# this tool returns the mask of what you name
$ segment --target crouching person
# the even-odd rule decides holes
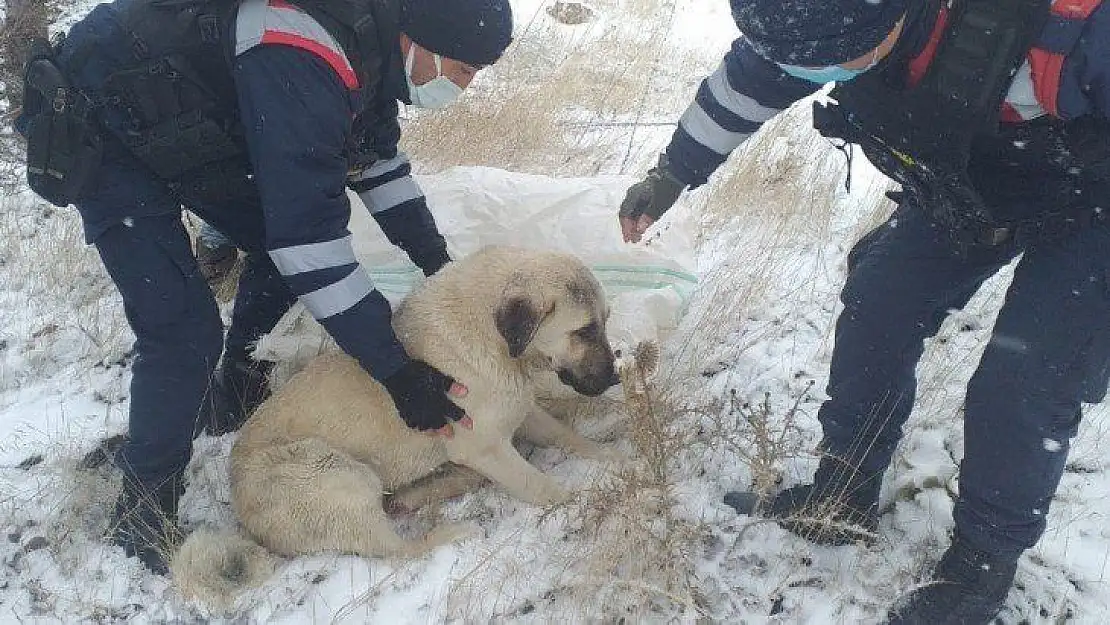
[[[29,138],[28,173],[32,188],[57,205],[76,204],[86,233],[120,292],[136,341],[127,440],[116,456],[125,478],[114,512],[111,539],[159,574],[166,570],[164,542],[175,535],[177,505],[193,437],[202,430],[215,435],[237,429],[266,394],[265,366],[251,359],[249,349],[299,298],[342,348],[386,386],[408,426],[424,430],[444,429],[464,415],[447,397],[454,381],[426,364],[409,359],[390,327],[391,309],[356,259],[347,227],[350,210],[345,188],[357,191],[387,236],[429,276],[451,259],[404,153],[399,152],[398,100],[424,107],[442,107],[462,93],[477,72],[496,61],[511,41],[512,18],[508,0],[244,0],[237,2],[117,0],[98,5],[54,47],[41,48],[28,66],[26,84],[29,101],[20,126]],[[179,214],[184,206],[226,235],[247,256],[225,340],[216,304],[196,261]]]

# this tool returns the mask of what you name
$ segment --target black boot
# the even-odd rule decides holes
[[[820,489],[814,483],[792,487],[778,494],[771,502],[767,511],[767,516],[775,518],[780,526],[795,534],[812,542],[825,545],[845,545],[860,542],[871,544],[877,538],[877,507],[875,503],[860,502],[845,493],[843,489]]]
[[[105,437],[98,441],[96,447],[85,454],[78,463],[77,468],[85,471],[98,469],[106,465],[115,466],[116,460],[129,439],[127,434],[116,434]]]
[[[269,361],[256,361],[249,358],[229,358],[225,356],[216,371],[212,385],[202,405],[202,417],[197,425],[207,433],[212,436],[218,436],[238,430],[260,404],[270,396],[269,375],[274,363]]]
[[[768,502],[763,511],[768,517],[773,518],[785,529],[814,543],[830,545],[841,545],[859,542],[872,543],[876,537],[878,512],[877,505],[881,475],[865,475],[837,459],[826,457],[821,460],[812,484],[797,485],[781,492]],[[727,504],[744,499],[731,493],[724,498]]]
[[[183,490],[182,480],[178,478],[156,487],[150,487],[137,483],[125,473],[124,485],[116,502],[108,532],[108,539],[112,543],[123,548],[127,557],[138,557],[149,570],[162,576],[168,572],[169,556],[181,541],[181,534],[177,524],[177,505]]]
[[[932,583],[915,590],[900,602],[901,606],[888,613],[888,625],[984,625],[990,623],[1002,608],[1015,576],[1018,557],[1002,557],[978,550],[957,537],[936,566]]]

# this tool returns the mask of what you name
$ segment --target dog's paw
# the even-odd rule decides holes
[[[553,485],[546,488],[534,499],[533,503],[538,506],[545,507],[553,506],[564,503],[572,497],[572,492],[564,487],[557,485]]]
[[[453,543],[476,538],[485,538],[485,532],[481,526],[475,522],[461,522],[441,526],[434,529],[429,535],[429,540],[436,543],[441,544]]]

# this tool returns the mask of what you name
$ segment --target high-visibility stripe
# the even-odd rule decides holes
[[[752,122],[763,123],[781,112],[781,109],[763,106],[752,98],[734,90],[728,81],[726,67],[723,62],[715,72],[705,80],[714,99],[722,106],[739,117]]]
[[[406,154],[402,152],[393,158],[378,161],[369,167],[355,173],[348,178],[352,182],[356,182],[381,177],[400,168],[409,163],[409,160]]]
[[[339,239],[309,244],[293,246],[270,250],[269,255],[282,275],[288,276],[357,263],[357,259],[353,250],[351,234]]]
[[[376,213],[388,210],[405,202],[422,197],[423,193],[411,176],[405,176],[368,190],[358,195],[371,213]]]
[[[698,143],[723,156],[728,155],[749,137],[750,133],[741,133],[728,131],[713,119],[698,103],[694,101],[679,120],[679,125]]]
[[[259,45],[268,44],[286,45],[306,50],[318,56],[337,72],[344,85],[350,89],[357,89],[359,85],[358,77],[344,51],[327,30],[307,13],[283,0],[244,0],[240,5],[236,22],[236,36],[235,53],[239,55]]]
[[[332,284],[312,292],[302,295],[300,299],[315,318],[321,320],[341,313],[353,307],[374,291],[374,285],[368,273],[359,265],[353,272],[346,277]]]

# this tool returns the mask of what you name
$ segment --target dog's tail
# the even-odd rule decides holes
[[[231,609],[242,591],[259,585],[273,574],[277,563],[276,557],[259,544],[236,532],[198,529],[188,536],[170,562],[174,581],[184,595],[218,611]]]

